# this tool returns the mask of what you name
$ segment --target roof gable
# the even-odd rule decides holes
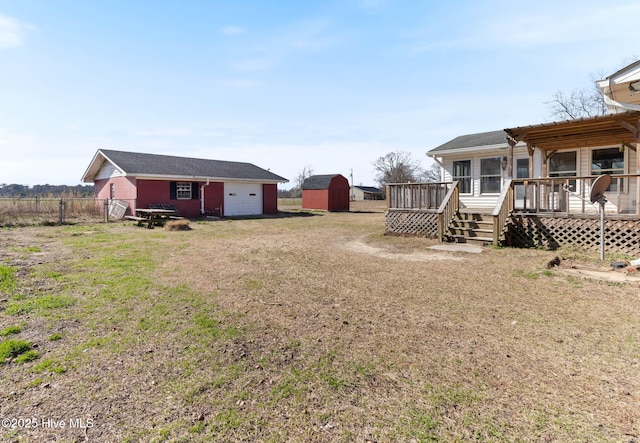
[[[99,149],[83,177],[84,182],[93,181],[97,173],[105,162],[109,162],[126,176],[145,177],[219,179],[249,180],[271,182],[287,182],[288,180],[250,163],[215,160],[192,158],[174,156]]]

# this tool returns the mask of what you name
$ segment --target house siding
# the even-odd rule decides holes
[[[113,177],[118,177],[122,176],[121,172],[111,163],[105,162],[100,169],[95,178],[96,180],[103,179],[107,179]]]
[[[329,210],[329,203],[328,192],[327,188],[322,190],[303,190],[302,195],[302,208],[306,209],[310,209]]]
[[[211,182],[204,189],[205,214],[219,217],[224,214],[224,182]],[[201,188],[205,183],[200,183]]]
[[[137,190],[134,178],[121,176],[119,177],[113,177],[105,179],[99,179],[94,182],[94,195],[96,200],[104,200],[111,199],[111,186],[113,183],[115,193],[114,198],[129,203],[129,213],[133,213],[135,211],[137,199]]]

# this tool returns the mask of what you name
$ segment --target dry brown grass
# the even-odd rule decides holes
[[[39,343],[47,358],[59,362],[68,369],[60,375],[33,370],[38,361],[24,365],[8,364],[3,370],[2,416],[93,417],[95,425],[86,431],[90,441],[438,441],[633,441],[640,438],[640,378],[637,373],[640,356],[639,284],[581,279],[546,269],[546,263],[557,254],[538,250],[486,249],[482,254],[429,252],[433,240],[382,236],[382,212],[322,213],[304,217],[195,223],[192,231],[168,233],[119,225],[21,230],[13,230],[7,242],[30,244],[42,241],[42,262],[48,251],[62,252],[59,243],[72,251],[53,265],[28,263],[30,259],[3,245],[6,262],[64,270],[63,283],[73,288],[77,304],[44,317],[18,318],[0,314],[3,324],[24,323],[22,337]],[[68,429],[47,434],[82,441],[84,434]],[[15,432],[13,438],[44,435],[43,430]],[[52,343],[43,339],[54,331],[63,331],[63,339]],[[356,240],[372,249],[350,247]],[[421,253],[419,261],[408,258]]]
[[[186,220],[173,220],[169,221],[164,225],[164,229],[168,231],[186,231],[191,230],[189,220],[184,219]]]

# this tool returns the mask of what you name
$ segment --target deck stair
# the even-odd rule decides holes
[[[446,239],[451,242],[466,243],[479,243],[483,245],[493,243],[493,218],[489,212],[482,212],[478,210],[461,210],[455,214],[449,224]]]

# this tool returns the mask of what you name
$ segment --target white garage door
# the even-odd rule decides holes
[[[263,209],[262,184],[246,183],[224,183],[224,216],[251,215],[262,215]]]

